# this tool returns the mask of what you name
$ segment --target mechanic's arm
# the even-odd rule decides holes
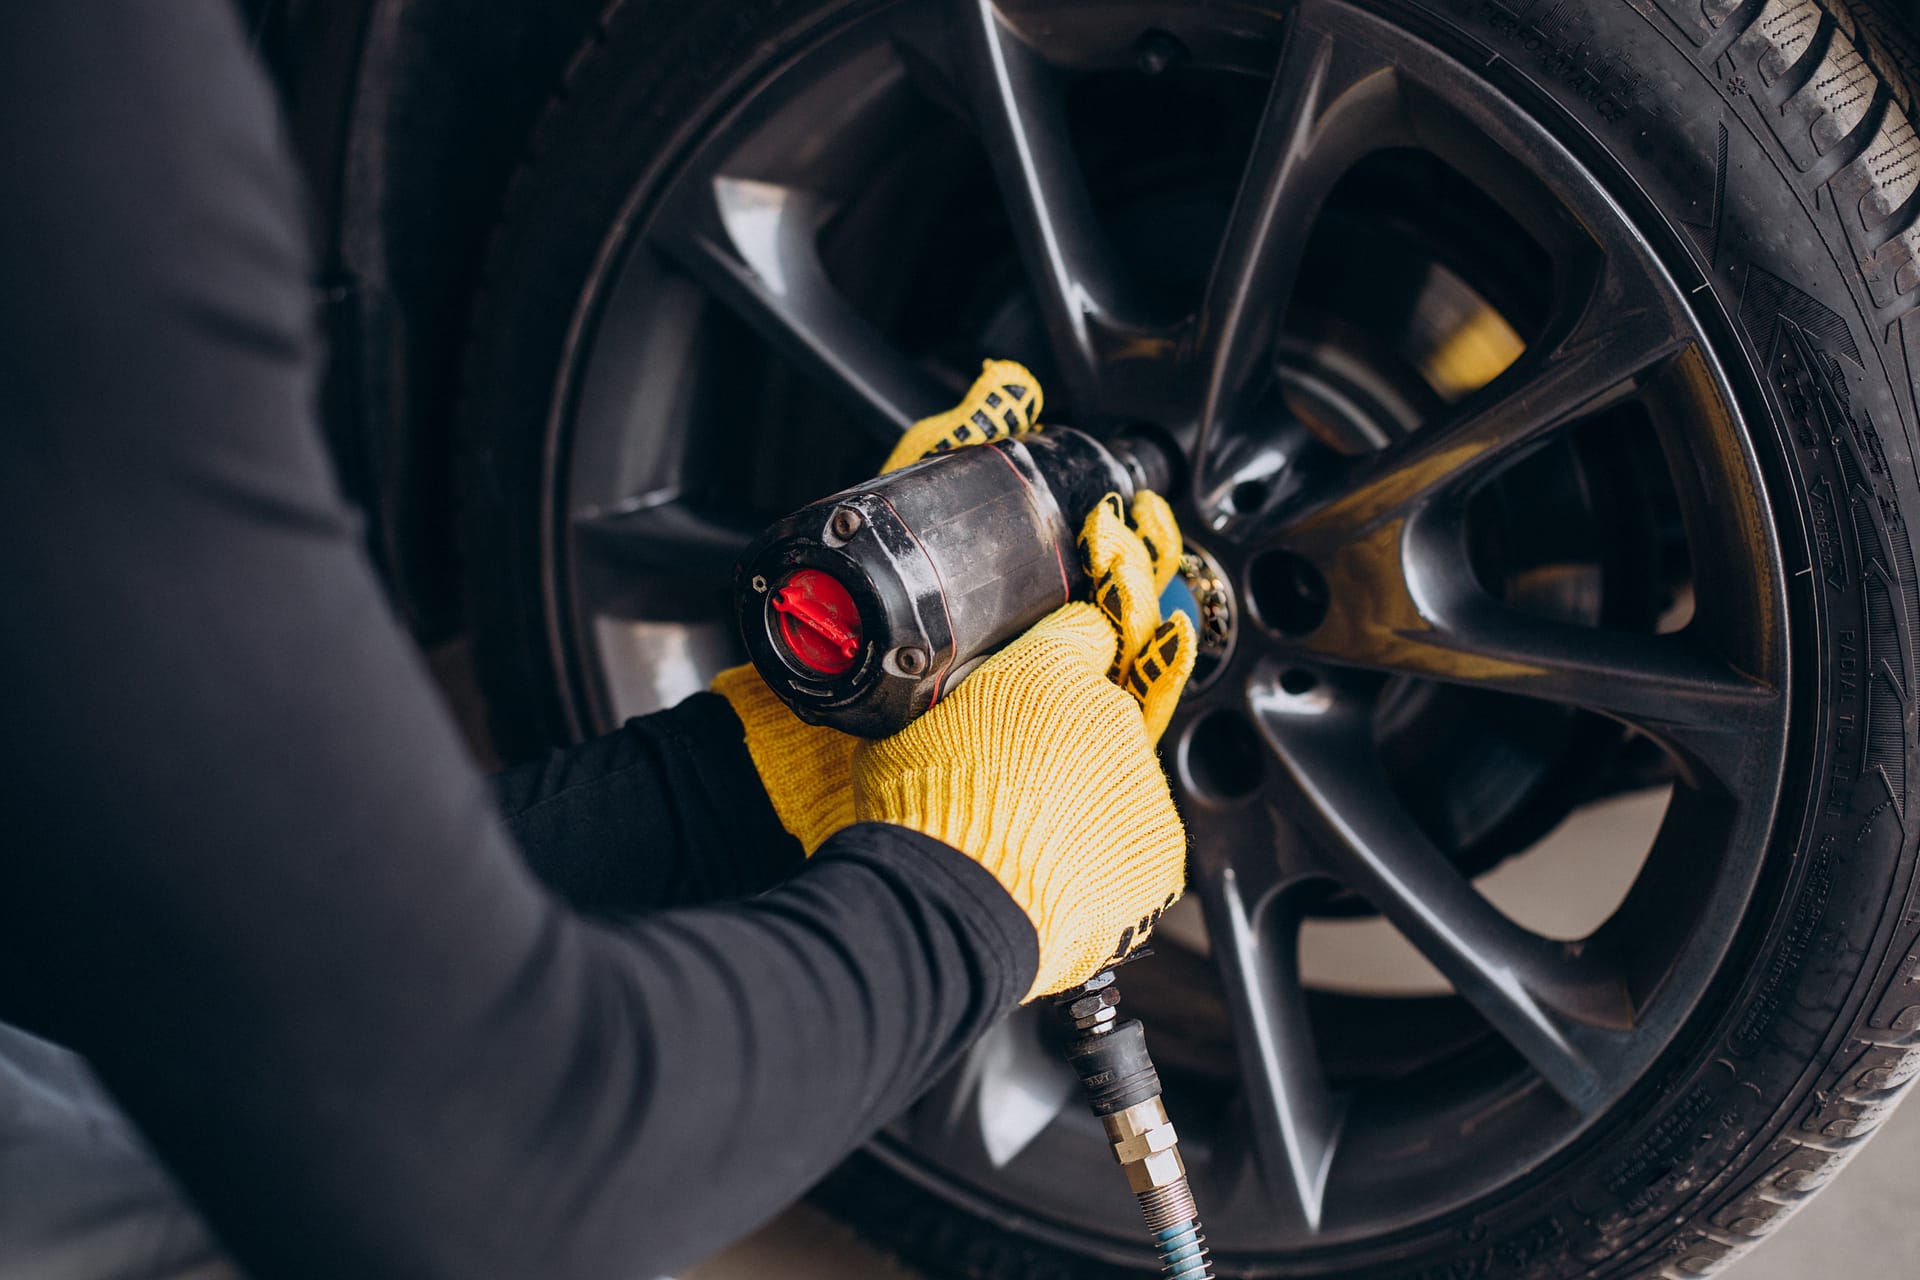
[[[909,1100],[969,1040],[1017,999],[1090,974],[1113,949],[1112,936],[1178,887],[1182,838],[1138,708],[1104,678],[1119,645],[1087,606],[991,663],[890,749],[857,756],[849,804],[886,823],[842,831],[784,886],[744,903],[602,926],[566,910],[530,876],[374,579],[311,424],[315,361],[296,185],[225,0],[48,0],[0,10],[0,586],[0,772],[0,1016],[82,1050],[245,1267],[263,1276],[593,1277],[676,1267],[765,1218]]]
[[[62,0],[0,9],[0,465],[0,707],[0,822],[0,1015],[83,1050],[246,1268],[271,1276],[596,1276],[682,1263],[766,1216],[910,1098],[969,1039],[1028,989],[1037,963],[1034,928],[993,876],[947,846],[889,827],[841,835],[789,884],[748,904],[660,917],[616,930],[583,922],[540,891],[501,830],[492,802],[376,586],[311,424],[315,376],[296,183],[280,152],[267,90],[245,61],[226,0],[138,4]]]
[[[851,775],[856,739],[800,721],[749,665],[719,672],[709,694],[697,695],[671,710],[631,720],[621,730],[506,771],[493,779],[501,813],[536,875],[578,909],[603,916],[652,907],[700,903],[761,890],[797,867],[803,857],[856,819]],[[952,409],[917,422],[902,435],[881,468],[888,472],[940,451],[986,440],[974,425],[980,413],[1014,400],[1026,429],[1037,423],[1044,399],[1033,373],[1012,361],[988,360],[967,395]],[[1179,534],[1170,511],[1156,497],[1127,512],[1107,513],[1119,537],[1100,540],[1105,564],[1113,546],[1169,549],[1144,568],[1135,627],[1158,622],[1157,592],[1176,568]],[[1129,518],[1139,524],[1147,539],[1125,526]]]
[[[489,779],[497,810],[534,875],[577,910],[599,917],[617,917],[651,909],[709,903],[764,891],[804,864],[803,847],[784,827],[758,775],[737,710],[718,694],[702,692],[671,709],[631,720],[617,731],[509,768]],[[850,804],[835,830],[852,821]]]
[[[492,781],[499,812],[537,877],[579,910],[605,918],[660,907],[699,904],[761,891],[794,870],[830,836],[854,822],[851,770],[854,738],[802,722],[776,697],[752,667],[743,665],[718,673],[710,693],[698,694],[669,710],[631,720],[620,730],[507,769]],[[944,416],[921,423],[913,431],[938,431]]]

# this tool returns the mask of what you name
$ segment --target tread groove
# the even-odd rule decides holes
[[[1765,99],[1770,107],[1777,109],[1783,107],[1807,87],[1823,64],[1838,28],[1832,14],[1823,10],[1819,28],[1798,59],[1784,71],[1768,90]]]
[[[1854,128],[1815,163],[1808,171],[1807,178],[1811,186],[1818,188],[1829,182],[1844,169],[1864,156],[1877,137],[1894,103],[1891,91],[1877,79],[1873,102]]]
[[[1720,59],[1736,41],[1746,34],[1759,19],[1767,7],[1768,0],[1741,0],[1741,2],[1709,40],[1702,46],[1698,56],[1701,62],[1710,67]]]
[[[1868,253],[1876,251],[1912,229],[1920,217],[1920,185],[1916,185],[1904,202],[1877,227],[1861,237],[1863,249]]]

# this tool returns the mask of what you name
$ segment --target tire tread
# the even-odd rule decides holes
[[[1920,61],[1909,33],[1888,28],[1876,12],[1857,0],[1773,0],[1741,11],[1749,23],[1727,46],[1746,50],[1762,73],[1777,67],[1773,85],[1794,84],[1775,110],[1761,111],[1781,147],[1815,186],[1832,196],[1871,299],[1885,323],[1920,304],[1920,144],[1912,120],[1913,89],[1920,81]],[[1665,1246],[1669,1256],[1654,1273],[1666,1280],[1685,1280],[1719,1271],[1776,1230],[1840,1171],[1877,1130],[1920,1073],[1920,951],[1916,947],[1912,886],[1899,922],[1900,961],[1886,966],[1875,998],[1825,1073],[1841,1077],[1833,1086],[1813,1091],[1792,1128],[1767,1146],[1764,1165],[1735,1182],[1706,1222],[1681,1229]],[[1817,166],[1817,157],[1836,148],[1848,148],[1847,160]],[[1873,106],[1866,98],[1886,103],[1872,129]],[[1819,35],[1806,34],[1817,13]]]
[[[1920,82],[1920,59],[1911,33],[1888,26],[1879,14],[1858,0],[1771,0],[1720,15],[1741,30],[1716,32],[1713,44],[1735,50],[1738,61],[1757,69],[1767,109],[1760,112],[1784,152],[1800,168],[1814,192],[1825,191],[1833,199],[1874,308],[1883,326],[1920,305],[1920,166],[1920,141],[1912,121],[1914,85]],[[1710,5],[1703,15],[1715,26]]]
[[[1920,58],[1909,33],[1887,27],[1877,12],[1856,0],[1773,0],[1728,16],[1748,22],[1724,47],[1744,50],[1764,77],[1774,67],[1773,85],[1794,84],[1775,109],[1761,112],[1783,151],[1799,166],[1810,185],[1832,197],[1874,308],[1884,326],[1920,304],[1920,143],[1912,119],[1914,87],[1920,83]],[[1663,1247],[1668,1256],[1652,1273],[1666,1280],[1686,1280],[1720,1271],[1772,1234],[1840,1171],[1877,1130],[1920,1073],[1920,949],[1916,949],[1916,915],[1910,886],[1895,941],[1897,963],[1886,964],[1875,996],[1824,1074],[1836,1082],[1809,1095],[1789,1131],[1773,1139],[1753,1169],[1722,1191],[1707,1221],[1681,1228]],[[1817,12],[1820,38],[1806,33]],[[1874,102],[1885,102],[1873,127]],[[1824,155],[1844,147],[1843,161]]]

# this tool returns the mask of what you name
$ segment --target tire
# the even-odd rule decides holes
[[[1909,525],[1920,513],[1914,450],[1920,417],[1920,146],[1913,127],[1920,70],[1909,36],[1877,9],[1843,0],[1608,0],[1418,0],[1385,10],[1515,102],[1606,176],[1624,208],[1661,232],[1668,262],[1741,362],[1790,587],[1794,712],[1788,782],[1765,867],[1724,972],[1656,1072],[1568,1150],[1486,1200],[1393,1235],[1282,1259],[1228,1259],[1221,1274],[1433,1280],[1708,1275],[1746,1252],[1826,1184],[1878,1127],[1920,1069],[1920,906],[1915,890],[1916,692],[1920,597]],[[467,598],[491,706],[510,753],[593,730],[570,699],[550,615],[552,517],[540,482],[565,411],[560,373],[592,320],[590,283],[636,211],[628,202],[681,153],[695,121],[734,100],[767,50],[879,6],[821,0],[750,0],[718,7],[627,0],[611,7],[537,129],[498,230],[474,327],[461,425]],[[863,1153],[828,1181],[823,1200],[874,1239],[939,1276],[1060,1279],[1140,1274],[1044,1241],[1019,1212],[975,1213]]]

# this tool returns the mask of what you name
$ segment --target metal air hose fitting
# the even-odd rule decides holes
[[[1079,1078],[1094,1113],[1100,1117],[1114,1153],[1141,1208],[1161,1260],[1164,1275],[1172,1280],[1211,1280],[1213,1274],[1199,1217],[1177,1146],[1177,1135],[1164,1107],[1158,1075],[1147,1052],[1143,1028],[1137,1019],[1118,1020],[1119,997],[1112,970],[1105,970],[1082,985],[1055,997],[1055,1005],[1074,1035],[1065,1055]]]

